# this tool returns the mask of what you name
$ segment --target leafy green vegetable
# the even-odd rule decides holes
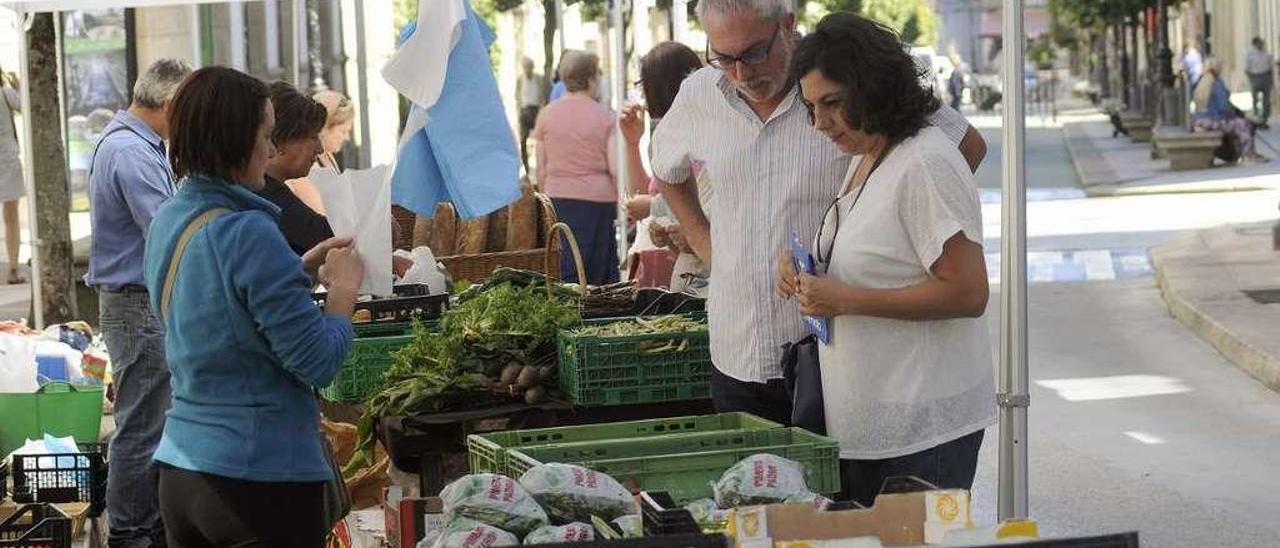
[[[594,515],[607,520],[638,513],[635,502],[630,492],[611,476],[576,465],[551,463],[536,466],[527,471],[520,479],[521,484],[543,507],[553,519],[561,523],[590,521]]]

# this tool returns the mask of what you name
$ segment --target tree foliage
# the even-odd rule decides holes
[[[797,4],[797,13],[803,15],[808,13],[808,5],[816,5],[819,19],[827,14],[844,11],[857,13],[882,23],[899,33],[905,43],[916,45],[928,45],[936,42],[938,23],[937,16],[924,0],[799,0]],[[806,23],[814,24],[818,21],[810,20]]]

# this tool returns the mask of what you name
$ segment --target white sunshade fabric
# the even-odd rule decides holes
[[[22,12],[47,12],[117,8],[151,7],[173,5],[186,5],[217,2],[221,0],[0,0],[0,7]]]

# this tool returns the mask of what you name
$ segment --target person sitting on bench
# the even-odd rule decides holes
[[[1205,63],[1205,72],[1196,86],[1194,95],[1195,111],[1193,118],[1193,128],[1197,131],[1220,131],[1224,133],[1225,150],[1216,155],[1228,162],[1247,162],[1263,160],[1253,149],[1253,137],[1255,129],[1252,123],[1234,108],[1229,101],[1230,92],[1220,75],[1221,65],[1219,60],[1210,58]]]

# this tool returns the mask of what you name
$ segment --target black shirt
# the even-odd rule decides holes
[[[263,190],[257,193],[281,209],[279,225],[291,248],[300,256],[324,241],[335,236],[326,218],[312,209],[292,192],[284,183],[267,176]]]

